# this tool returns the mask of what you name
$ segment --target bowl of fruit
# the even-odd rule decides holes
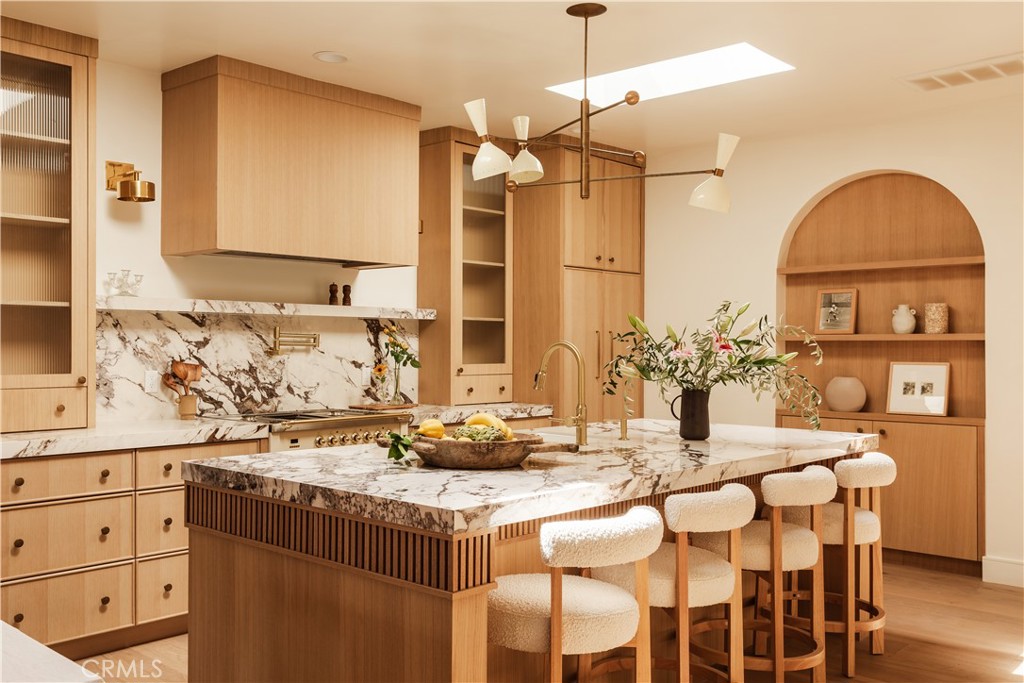
[[[437,467],[459,469],[498,469],[515,467],[533,453],[561,451],[575,452],[579,449],[575,444],[545,443],[540,436],[515,432],[499,418],[489,413],[475,413],[463,424],[447,432],[443,423],[436,419],[424,420],[417,429],[410,446],[425,464]]]

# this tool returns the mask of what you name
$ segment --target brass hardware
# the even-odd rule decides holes
[[[82,385],[86,384],[87,380],[88,379],[84,376],[79,376],[77,379],[77,383],[81,385]]]
[[[632,406],[636,402],[632,394],[638,374],[634,367],[620,363],[619,370],[624,379],[622,388],[623,408],[623,412],[620,421],[620,435],[619,440],[628,440],[628,420],[636,414]],[[610,337],[613,333],[609,332]]]
[[[21,477],[17,477],[14,481],[14,486],[17,487],[21,487],[23,486],[25,482],[24,478]]]
[[[13,543],[14,548],[20,548],[24,546],[24,540],[20,538],[17,538]]]
[[[274,343],[270,354],[277,355],[281,355],[283,347],[292,347],[319,348],[320,342],[320,333],[303,333],[281,332],[279,325],[274,327]]]
[[[321,435],[319,435],[314,438],[314,446],[318,448],[323,447],[325,443],[325,438]]]
[[[102,536],[106,536],[110,534],[110,528],[107,526],[105,526],[101,528],[100,532]]]
[[[577,364],[577,402],[576,413],[573,417],[561,418],[550,418],[553,423],[562,424],[576,427],[576,443],[580,446],[587,446],[587,409],[585,401],[586,380],[585,363],[584,357],[577,346],[568,341],[560,340],[551,344],[545,351],[542,357],[540,367],[535,376],[534,390],[543,390],[547,372],[547,367],[550,357],[555,350],[560,347],[570,352]],[[598,330],[598,337],[600,340],[600,334]]]
[[[341,445],[345,445],[349,443],[351,439],[350,435],[346,434],[342,434],[339,439],[339,444]]]
[[[327,440],[327,445],[332,447],[338,445],[339,441],[336,435],[330,435]]]
[[[103,469],[100,474],[100,478],[103,479],[109,478],[110,474],[110,470],[108,469]]]
[[[173,521],[174,520],[170,517],[163,519],[163,522],[164,526],[168,527],[172,525]]]
[[[58,404],[55,409],[57,413],[63,413],[66,409],[65,405],[63,404]]]
[[[106,606],[110,603],[110,597],[108,596],[103,596],[100,601],[101,605]]]
[[[598,366],[596,370],[595,376],[595,380],[600,380],[600,360],[602,357],[602,346],[601,335],[600,330],[595,330],[595,333],[597,341],[597,352],[596,357],[597,361],[596,365]]]
[[[173,589],[173,585],[169,583],[164,585],[164,592],[169,592]]]
[[[166,463],[162,466],[164,471],[170,473],[173,468],[173,467],[172,463]]]
[[[24,620],[24,616],[22,613],[18,613],[14,615],[13,619],[14,623],[20,623]]]
[[[141,202],[147,202],[154,201],[156,197],[155,184],[149,181],[143,181],[139,178],[141,172],[135,169],[133,164],[122,162],[115,162],[107,161],[105,166],[106,176],[106,191],[117,191],[117,199],[122,201]]]

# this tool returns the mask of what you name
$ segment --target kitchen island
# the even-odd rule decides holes
[[[368,446],[231,457],[183,464],[187,521],[190,529],[189,676],[192,681],[375,680],[441,681],[538,680],[544,658],[488,647],[486,595],[496,575],[542,570],[536,535],[542,521],[616,515],[637,504],[660,505],[671,492],[715,489],[728,480],[755,485],[764,474],[818,463],[827,465],[877,447],[877,436],[715,424],[709,441],[682,441],[674,421],[632,420],[628,441],[620,441],[618,423],[592,424],[590,444],[578,453],[533,454],[519,468],[489,471],[446,470],[386,460],[384,449]],[[570,428],[534,429],[548,440],[572,441]]]

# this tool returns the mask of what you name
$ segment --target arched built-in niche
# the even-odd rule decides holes
[[[883,493],[882,513],[886,548],[977,561],[983,551],[983,517],[980,513],[985,405],[984,249],[976,223],[961,202],[945,187],[927,178],[907,173],[886,172],[854,178],[819,197],[807,210],[780,253],[780,297],[787,321],[813,331],[818,313],[818,290],[855,288],[859,294],[854,332],[817,335],[824,354],[824,364],[815,367],[805,352],[796,358],[797,368],[822,390],[834,376],[855,376],[865,384],[868,401],[861,412],[821,411],[823,429],[881,434],[879,448],[895,457],[900,473],[897,482]],[[950,363],[947,415],[914,415],[886,412],[891,362]],[[949,307],[949,333],[923,334],[925,303],[946,303]],[[914,334],[894,334],[891,311],[901,303],[918,310],[918,325]],[[779,412],[779,426],[800,427],[800,419]],[[799,340],[783,341],[786,351],[805,351]]]

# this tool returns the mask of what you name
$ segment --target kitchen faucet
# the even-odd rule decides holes
[[[578,347],[567,341],[561,340],[553,343],[546,349],[542,357],[540,367],[535,376],[534,390],[543,390],[546,377],[546,370],[550,357],[557,347],[563,348],[570,352],[576,361],[578,382],[576,414],[570,417],[562,418],[549,418],[554,423],[576,427],[576,445],[581,446],[587,445],[587,409],[585,401],[585,362],[583,356]]]

